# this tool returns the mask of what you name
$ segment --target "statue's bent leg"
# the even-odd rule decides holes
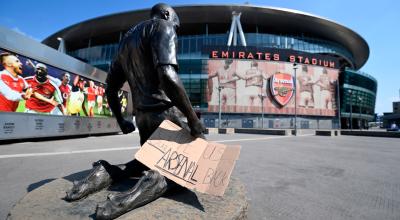
[[[121,168],[117,166],[110,165],[107,161],[101,160],[93,163],[93,168],[87,177],[83,179],[78,181],[74,181],[72,187],[66,194],[65,201],[73,201],[81,199],[87,196],[92,193],[96,192],[109,186],[114,182],[120,180],[125,176]]]
[[[142,176],[144,171],[146,171],[150,170],[149,168],[137,160],[135,159],[123,165],[123,167],[120,166],[123,170],[127,178],[132,177],[137,177],[137,178]]]
[[[118,193],[110,194],[105,202],[98,205],[96,209],[96,219],[113,219],[129,211],[153,201],[163,195],[171,185],[171,182],[167,183],[167,179],[158,172],[154,170],[143,171],[144,174],[139,180],[133,188],[127,191]]]
[[[133,188],[124,192],[112,194],[109,195],[106,201],[98,205],[96,209],[96,219],[113,219],[129,211],[146,204],[162,196],[166,191],[176,187],[175,183],[167,179],[155,170],[150,170],[148,171],[144,171],[144,176],[142,176]],[[166,111],[151,111],[147,112],[141,111],[136,111],[136,121],[139,131],[141,146],[145,143],[151,135],[165,119],[169,119],[180,126],[185,128],[186,124],[181,121],[174,110],[174,108]],[[124,171],[131,176],[136,176],[139,171],[149,169],[137,160],[134,160],[126,164]]]

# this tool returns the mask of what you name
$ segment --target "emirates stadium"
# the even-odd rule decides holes
[[[358,70],[367,62],[369,55],[369,47],[366,41],[354,31],[331,20],[300,11],[288,9],[247,5],[194,5],[192,6],[174,6],[182,24],[178,30],[178,50],[179,74],[194,107],[207,127],[282,128],[308,128],[318,129],[331,128],[364,128],[374,117],[377,83],[374,77]],[[119,44],[125,33],[133,26],[144,20],[149,19],[150,9],[145,9],[108,15],[81,22],[65,28],[44,39],[42,43],[67,54],[77,59],[107,72]],[[128,105],[128,109],[132,111],[132,106]]]

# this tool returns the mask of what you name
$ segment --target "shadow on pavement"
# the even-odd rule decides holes
[[[27,192],[30,192],[36,189],[37,188],[41,187],[41,186],[46,184],[56,179],[52,178],[50,179],[48,179],[42,180],[38,182],[30,184],[27,188]]]

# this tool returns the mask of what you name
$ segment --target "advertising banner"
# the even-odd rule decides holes
[[[0,112],[11,112],[34,113],[46,115],[67,115],[97,117],[107,117],[112,116],[105,94],[105,85],[103,84],[81,76],[79,74],[67,72],[52,66],[30,58],[0,49],[0,57],[1,61],[0,70]],[[122,110],[125,111],[127,106],[127,92],[120,91],[119,95],[122,106]]]
[[[240,146],[231,146],[210,142],[200,138],[195,139],[185,130],[176,125],[170,121],[165,120],[136,154],[135,158],[150,168],[159,171],[162,175],[186,188],[213,195],[222,196],[227,188],[232,171],[240,152]]]
[[[261,113],[261,112],[273,114],[294,114],[295,97],[297,102],[297,114],[302,115],[335,116],[337,111],[337,103],[336,96],[339,70],[332,68],[302,64],[297,65],[295,80],[294,73],[293,63],[286,62],[251,60],[215,59],[213,60],[208,60],[208,84],[207,89],[208,107],[208,111],[213,112],[219,112],[219,102],[223,112],[242,113]],[[297,92],[294,91],[297,86]]]

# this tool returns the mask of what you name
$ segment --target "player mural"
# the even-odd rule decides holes
[[[16,112],[55,115],[66,115],[96,117],[107,117],[112,116],[111,112],[105,99],[105,85],[88,79],[76,74],[67,72],[41,62],[0,49],[0,112]],[[121,102],[124,102],[124,109],[127,105],[126,92],[121,92]]]
[[[297,79],[294,79],[294,75],[293,64],[288,62],[263,61],[255,60],[245,60],[217,59],[208,61],[208,86],[207,90],[208,104],[208,111],[213,112],[219,112],[219,101],[221,101],[221,107],[223,112],[249,113],[261,113],[263,104],[264,113],[277,114],[294,114],[295,82],[297,86],[297,113],[301,115],[312,115],[335,116],[337,112],[336,101],[336,93],[339,71],[336,69],[325,67],[306,65],[299,65],[297,72]],[[262,103],[261,95],[269,96]]]

